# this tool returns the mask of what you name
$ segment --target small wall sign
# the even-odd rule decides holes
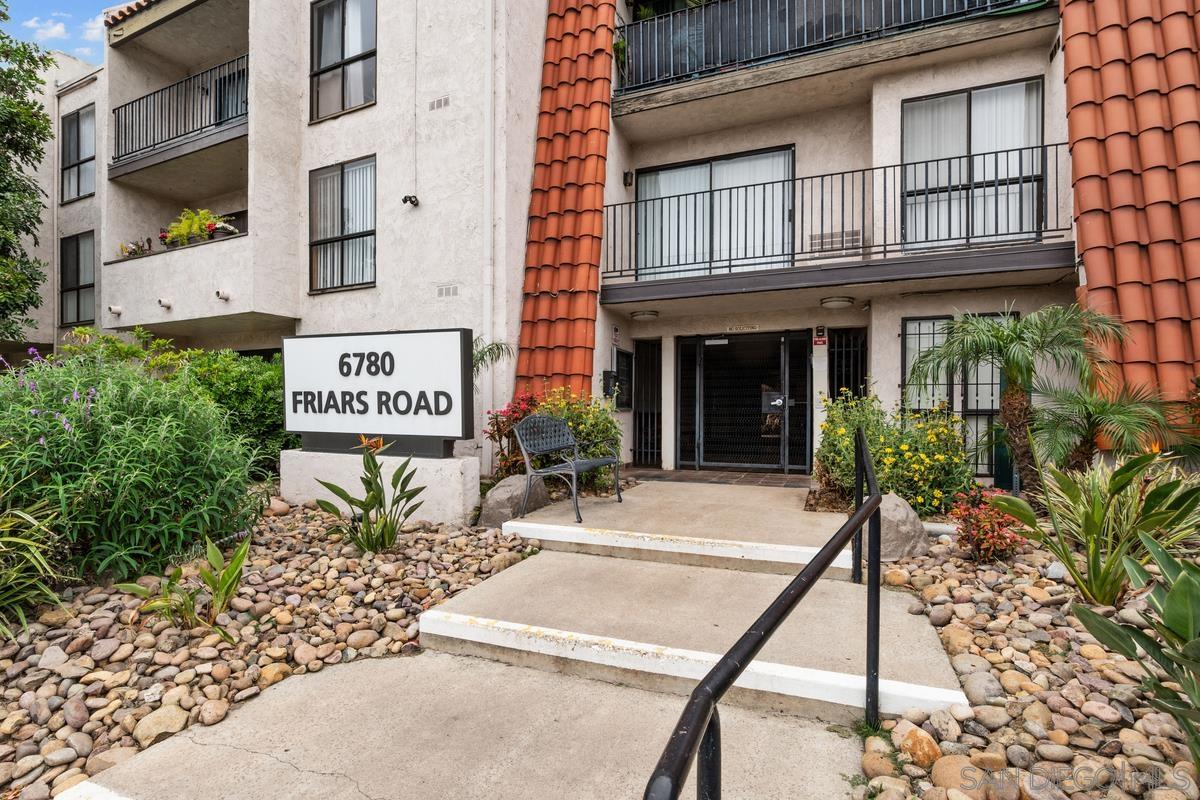
[[[336,335],[295,336],[283,338],[284,385],[286,429],[295,433],[340,433],[461,439],[473,437],[472,332],[466,328]]]

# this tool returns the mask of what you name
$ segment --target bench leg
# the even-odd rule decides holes
[[[578,497],[578,474],[573,469],[571,477],[571,491],[577,523],[582,523],[582,518],[580,513]]]
[[[527,503],[529,498],[533,476],[528,474],[527,475],[527,482],[523,498],[518,515],[518,518],[523,518],[525,515],[527,507]]]
[[[619,503],[623,502],[621,490],[620,467],[620,459],[619,456],[614,468],[614,477],[616,489],[617,501]]]

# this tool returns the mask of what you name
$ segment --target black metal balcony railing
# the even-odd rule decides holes
[[[620,25],[617,34],[618,90],[627,91],[693,78],[705,74],[953,20],[1007,10],[1024,5],[1041,6],[1044,0],[709,0],[690,7]]]
[[[792,267],[815,266],[830,260],[858,261],[907,255],[938,249],[968,249],[1064,237],[1071,227],[1069,157],[1065,143],[1007,150],[709,190],[605,206],[602,274],[604,278],[646,280],[728,274]]]
[[[140,154],[161,146],[244,119],[248,111],[248,54],[191,76],[114,109],[114,161]]]

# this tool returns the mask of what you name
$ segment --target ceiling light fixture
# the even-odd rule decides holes
[[[648,321],[657,319],[659,316],[659,312],[655,310],[640,310],[634,311],[630,314],[631,319],[635,321]]]
[[[832,297],[821,298],[820,303],[821,307],[827,309],[843,309],[852,306],[855,298],[847,296],[830,296]]]

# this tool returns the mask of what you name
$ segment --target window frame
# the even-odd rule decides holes
[[[378,214],[378,162],[377,153],[362,156],[323,166],[309,171],[309,294],[313,295],[375,287],[378,275],[377,244]],[[345,186],[346,166],[370,160],[374,167],[373,193],[371,199],[375,224],[370,230],[349,234],[345,234],[346,218]],[[341,202],[339,228],[342,232],[336,236],[312,239],[312,201],[315,177],[320,173],[335,168],[339,168],[339,198]],[[346,242],[369,237],[372,239],[373,268],[371,281],[349,284],[344,283],[346,263],[344,246]],[[317,287],[315,262],[313,256],[316,248],[335,243],[340,244],[339,273],[339,284],[327,287]]]
[[[96,162],[96,103],[90,103],[60,117],[59,126],[59,135],[61,139],[59,150],[60,164],[60,178],[59,187],[60,205],[65,205],[72,202],[94,196],[96,191],[96,173],[93,167],[93,183],[91,191],[68,197],[66,190],[67,173],[73,170],[76,172],[76,184],[80,183],[78,177],[82,172],[82,165]],[[82,139],[80,133],[79,117],[83,112],[91,110],[93,121],[93,132],[92,153],[90,157],[72,161],[67,158],[66,153],[70,144],[69,139],[65,134],[68,120],[75,119],[75,153],[80,152]]]
[[[95,323],[96,256],[95,243],[95,230],[90,230],[60,238],[59,243],[59,277],[57,319],[59,328],[75,327]],[[90,237],[92,241],[92,283],[79,283],[78,277],[80,272],[79,241],[85,237]],[[68,285],[66,273],[67,263],[65,256],[69,245],[75,248],[75,267],[76,279],[74,284]],[[89,315],[85,318],[82,316],[79,299],[81,293],[88,289],[93,289],[93,300]],[[65,301],[68,295],[72,295],[74,299],[76,319],[68,322],[64,318],[63,312]]]
[[[910,405],[907,392],[908,386],[908,338],[907,327],[910,322],[926,322],[930,321],[945,322],[951,322],[956,318],[952,315],[927,315],[925,316],[905,316],[901,318],[899,335],[901,347],[900,361],[901,375],[900,385],[901,397],[901,407],[904,411],[921,412],[932,411],[932,408],[915,408]],[[949,411],[955,411],[954,404],[954,387],[955,383],[953,372],[948,370],[945,383],[946,395],[946,404]]]
[[[378,62],[377,57],[379,0],[369,0],[375,7],[373,36],[374,46],[367,50],[349,57],[345,56],[346,17],[345,7],[348,0],[313,0],[310,4],[310,70],[309,81],[310,103],[310,124],[325,121],[361,109],[375,105],[377,100],[373,99],[354,106],[345,107],[346,75],[346,67],[372,58],[376,59],[375,84],[375,93],[377,98],[378,80]],[[318,8],[331,3],[339,4],[341,25],[340,56],[338,61],[322,67],[318,67],[319,41],[317,35]],[[319,115],[319,93],[317,89],[319,77],[335,70],[341,70],[340,91],[341,98],[339,110],[325,115]]]
[[[1028,77],[994,82],[901,99],[900,132],[900,218],[902,247],[917,249],[944,246],[959,246],[992,241],[1002,244],[1040,240],[1043,234],[1047,210],[1044,193],[1048,164],[1045,124],[1046,90],[1044,76],[1034,75]],[[1039,144],[1027,146],[1031,150],[1040,150],[1040,169],[1037,174],[993,179],[989,181],[977,182],[974,177],[977,154],[972,151],[973,113],[973,99],[976,92],[1007,86],[1030,84],[1038,84],[1039,99],[1037,129],[1039,133]],[[946,239],[908,239],[906,202],[909,198],[939,196],[963,196],[968,203],[980,189],[1020,186],[1027,183],[1039,188],[1034,191],[1033,230],[1001,234],[976,233],[974,213],[969,205],[964,219],[967,229],[963,236]],[[948,161],[958,158],[965,159],[967,179],[913,189],[906,187],[909,164],[927,164],[929,160],[908,162],[904,158],[906,131],[904,110],[913,103],[963,95],[966,103],[964,138],[966,151],[963,155],[940,158],[933,161]]]

